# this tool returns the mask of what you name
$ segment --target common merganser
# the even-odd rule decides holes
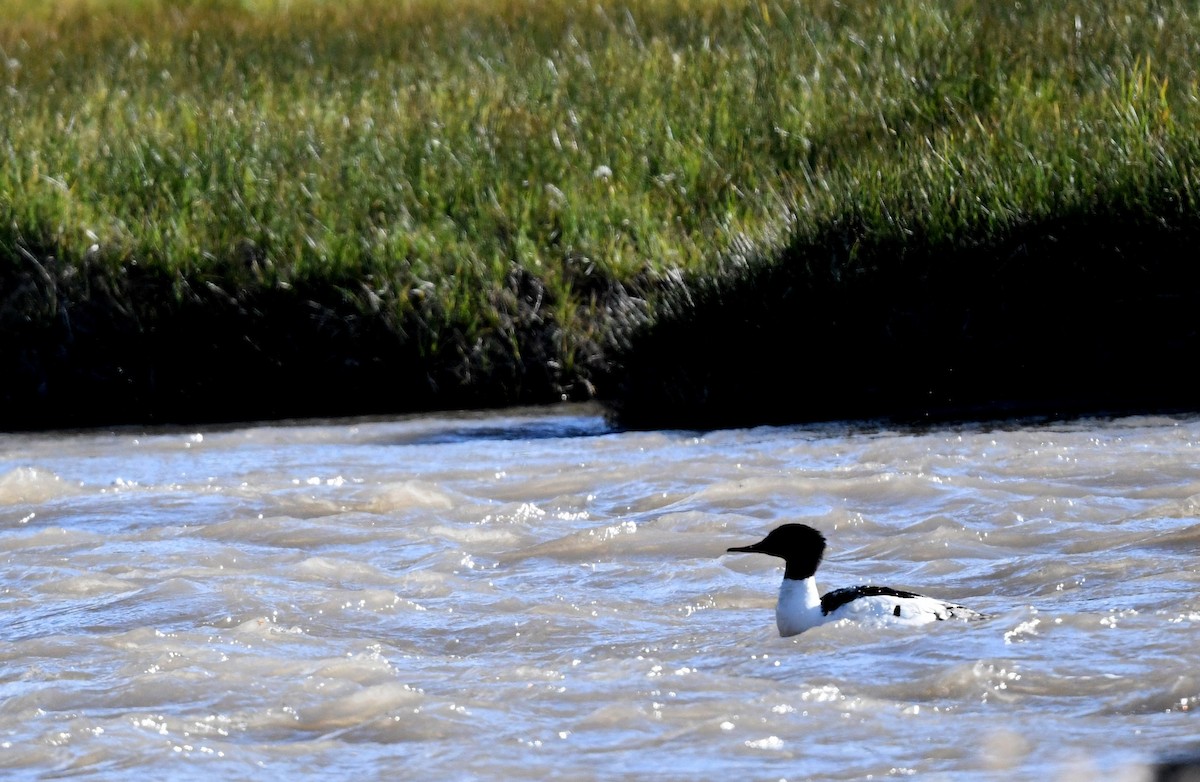
[[[825,538],[818,530],[803,524],[791,523],[775,528],[760,542],[748,546],[728,548],[728,552],[760,553],[783,558],[786,566],[776,609],[777,626],[782,637],[792,636],[819,625],[845,619],[869,623],[914,626],[947,619],[983,619],[984,615],[960,605],[913,593],[880,586],[866,585],[838,589],[820,596],[814,576],[826,548]]]

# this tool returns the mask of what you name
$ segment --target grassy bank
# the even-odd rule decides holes
[[[1139,293],[1149,314],[1175,313],[1139,338],[1170,328],[1173,347],[1195,348],[1196,328],[1177,298],[1192,296],[1197,135],[1197,13],[1185,3],[1047,3],[1023,10],[946,0],[857,8],[833,2],[370,0],[350,3],[115,0],[55,4],[0,0],[0,427],[327,414],[537,402],[602,394],[631,423],[726,421],[799,365],[815,386],[871,380],[879,391],[857,409],[879,409],[918,372],[951,373],[973,354],[1016,360],[1044,336],[1021,310],[1040,289],[1050,310],[1067,296],[1078,336],[1113,318],[1075,294]],[[853,414],[856,406],[780,394],[773,419]],[[1059,238],[1096,239],[1092,260],[1069,266]],[[948,333],[968,340],[939,361],[914,361]],[[1004,402],[977,359],[973,386]],[[880,315],[838,330],[839,311]],[[889,361],[855,363],[864,345]],[[973,393],[964,383],[941,395]]]

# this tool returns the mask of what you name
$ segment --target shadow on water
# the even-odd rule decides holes
[[[498,424],[493,421],[476,423],[457,421],[447,421],[447,426],[430,431],[413,432],[387,438],[378,444],[413,445],[429,445],[454,444],[481,441],[535,441],[594,437],[613,433],[617,431],[601,417],[590,418],[573,416],[510,421]]]
[[[597,404],[571,404],[556,408],[511,408],[507,410],[468,410],[455,414],[438,414],[407,416],[402,420],[413,424],[396,431],[390,431],[371,440],[371,445],[449,445],[469,443],[547,440],[559,440],[596,437],[621,431],[603,416]]]

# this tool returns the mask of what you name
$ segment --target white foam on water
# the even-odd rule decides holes
[[[22,466],[11,469],[0,468],[0,509],[6,506],[39,504],[63,497],[67,497],[80,493],[80,487],[63,480],[60,476],[49,470],[36,467]]]

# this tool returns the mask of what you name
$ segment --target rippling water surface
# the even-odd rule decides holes
[[[1197,750],[1200,697],[1200,419],[1155,417],[999,429],[979,426],[913,431],[839,425],[697,433],[616,433],[588,407],[488,414],[202,430],[0,436],[0,774],[17,779],[80,775],[116,779],[358,778],[363,779],[857,779],[904,776],[950,779],[1141,779],[1154,761]],[[823,529],[832,547],[818,576],[824,589],[871,581],[954,599],[991,615],[986,621],[890,631],[832,624],[786,640],[775,631],[772,607],[782,570],[778,559],[722,553],[791,520]]]

